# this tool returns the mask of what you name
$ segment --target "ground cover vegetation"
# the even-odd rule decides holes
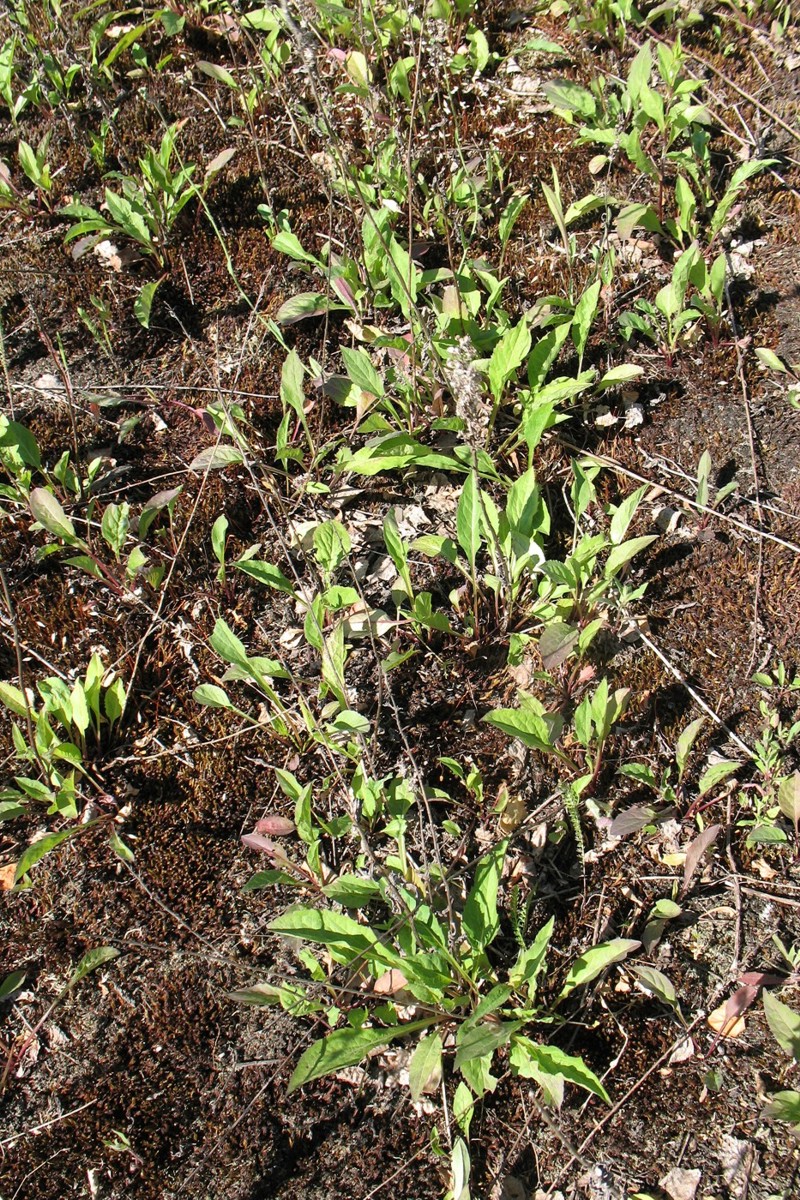
[[[791,2],[474,4],[471,0],[192,0],[159,4],[9,0],[0,19],[0,355],[4,396],[0,424],[0,877],[4,952],[0,972],[0,1194],[6,1197],[374,1197],[788,1200],[800,1186],[800,568],[799,36]]]

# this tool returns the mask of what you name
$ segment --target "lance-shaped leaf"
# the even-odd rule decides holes
[[[621,962],[631,953],[640,947],[641,943],[636,940],[618,938],[591,948],[578,958],[570,969],[558,1000],[565,998],[576,988],[590,983],[611,965]]]
[[[71,543],[77,541],[74,525],[55,496],[47,488],[36,488],[31,491],[29,498],[29,506],[32,514],[37,522],[49,533]]]

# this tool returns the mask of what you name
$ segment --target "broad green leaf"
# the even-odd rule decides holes
[[[383,396],[384,392],[383,382],[366,351],[361,348],[353,349],[346,347],[342,347],[341,352],[348,378],[361,389],[379,398]]]
[[[117,558],[119,558],[127,536],[130,522],[130,509],[127,503],[119,504],[111,503],[106,506],[101,523],[101,530],[103,537]]]
[[[623,960],[642,944],[638,941],[629,939],[617,938],[606,943],[590,948],[575,961],[569,971],[564,985],[558,999],[563,999],[579,986],[584,986],[595,979],[610,966]]]
[[[769,1118],[785,1121],[793,1124],[796,1130],[800,1130],[800,1092],[787,1090],[773,1094],[771,1101],[764,1110],[764,1115]]]
[[[621,364],[616,367],[612,368],[601,377],[596,386],[598,391],[603,391],[631,381],[643,375],[643,368],[633,364]]]
[[[29,498],[29,506],[32,514],[37,522],[48,532],[68,542],[73,542],[77,541],[74,525],[55,496],[47,488],[36,488],[31,491]]]
[[[612,548],[605,565],[604,572],[606,578],[613,578],[625,564],[649,545],[656,540],[656,535],[647,535],[631,539]]]
[[[451,1154],[451,1188],[447,1195],[454,1200],[472,1200],[469,1185],[471,1171],[471,1161],[467,1145],[462,1138],[456,1138]]]
[[[576,306],[571,328],[572,338],[579,358],[579,369],[582,362],[592,324],[596,315],[601,287],[601,280],[597,279],[586,290],[581,297]]]
[[[16,451],[23,463],[36,468],[41,467],[41,459],[38,445],[34,436],[26,427],[16,422],[3,420],[0,424],[0,446],[10,448]]]
[[[800,771],[794,771],[792,775],[782,781],[779,787],[777,799],[781,811],[796,827],[800,822]]]
[[[543,1072],[550,1075],[560,1075],[567,1081],[597,1096],[610,1105],[610,1097],[599,1079],[585,1064],[581,1058],[570,1055],[555,1046],[538,1044],[525,1037],[514,1037],[514,1051],[523,1050],[527,1058]],[[515,1053],[517,1073],[524,1074],[519,1068],[519,1059]]]
[[[647,490],[649,485],[643,485],[631,494],[614,509],[609,531],[610,537],[613,545],[617,546],[622,543],[638,507]]]
[[[699,717],[693,721],[683,730],[676,743],[675,759],[680,779],[683,775],[689,754],[705,722],[705,717]]]
[[[315,293],[301,293],[286,301],[280,307],[274,318],[277,324],[285,326],[290,325],[302,320],[323,315],[327,312],[345,307],[331,301],[325,296]]]
[[[347,915],[331,911],[306,908],[296,908],[274,919],[267,927],[273,932],[329,946],[345,962],[369,953],[377,941],[376,935],[369,926],[362,925]]]
[[[698,795],[702,796],[736,771],[741,767],[741,763],[733,760],[726,760],[712,765],[703,773],[698,785]]]
[[[237,448],[231,445],[219,444],[208,447],[195,456],[189,466],[190,470],[197,473],[213,470],[219,470],[231,465],[238,465],[244,462],[242,452]]]
[[[633,966],[631,969],[642,985],[666,1005],[674,1008],[677,1003],[676,989],[666,975],[654,968],[647,966]]]
[[[313,538],[314,550],[318,561],[325,572],[332,574],[346,557],[351,548],[351,539],[344,525],[339,520],[327,520],[318,525],[314,531]]]
[[[24,718],[29,714],[30,708],[26,703],[26,699],[22,691],[15,686],[4,681],[0,681],[0,701],[5,707],[9,709],[16,715]]]
[[[244,645],[223,619],[218,618],[209,641],[211,648],[225,661],[236,665],[248,671],[248,657]]]
[[[145,329],[149,329],[153,304],[156,292],[163,280],[159,279],[145,284],[140,290],[134,302],[133,311],[138,321]]]
[[[528,192],[513,195],[500,217],[498,228],[498,232],[501,248],[505,248],[516,223],[529,198]]]
[[[306,251],[295,234],[290,231],[284,230],[275,235],[271,243],[273,248],[295,260],[305,262],[317,266],[321,266],[320,260],[312,254]]]
[[[483,720],[510,736],[516,738],[529,748],[539,750],[545,753],[552,752],[554,745],[551,729],[543,717],[527,709],[498,709],[484,715]]]
[[[288,1095],[308,1083],[349,1066],[357,1065],[370,1051],[389,1044],[395,1039],[406,1034],[412,1028],[407,1026],[401,1029],[396,1027],[384,1029],[366,1028],[347,1028],[336,1030],[308,1047],[301,1057],[289,1081]]]
[[[506,383],[527,358],[532,342],[530,329],[524,316],[518,324],[507,330],[495,347],[489,361],[488,374],[491,392],[495,401],[499,400]]]
[[[481,952],[493,941],[499,930],[499,918],[497,910],[497,894],[508,842],[503,841],[480,859],[476,867],[474,882],[465,903],[462,921],[463,930],[474,952]]]
[[[475,1108],[475,1100],[472,1093],[463,1080],[459,1082],[453,1097],[452,1104],[453,1114],[464,1136],[468,1137],[471,1123]]]
[[[322,891],[327,897],[346,908],[359,909],[366,906],[370,901],[381,895],[380,885],[376,880],[350,874],[344,874],[324,885]]]
[[[416,1048],[409,1063],[409,1083],[412,1099],[418,1101],[428,1087],[437,1083],[441,1075],[441,1068],[443,1047],[441,1037],[435,1032],[422,1039]]]
[[[762,995],[762,1000],[766,1017],[771,1030],[780,1047],[800,1063],[800,1015],[778,999],[770,992],[765,990]]]
[[[454,1064],[458,1070],[463,1063],[492,1054],[498,1048],[507,1044],[512,1036],[522,1027],[523,1022],[510,1022],[492,1021],[460,1029],[456,1039],[457,1048]]]
[[[120,951],[110,946],[101,946],[87,952],[80,961],[69,981],[68,987],[73,988],[89,974],[105,963],[119,957]]]
[[[194,702],[207,707],[221,709],[230,709],[234,707],[227,694],[222,688],[212,684],[203,684],[196,688],[191,695]]]
[[[467,558],[471,571],[474,571],[476,557],[481,544],[481,513],[479,487],[476,472],[471,470],[464,483],[456,512],[456,530],[459,544]]]

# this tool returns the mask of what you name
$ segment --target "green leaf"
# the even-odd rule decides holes
[[[782,360],[770,349],[766,347],[757,347],[754,352],[759,361],[768,368],[784,374],[788,373],[788,369]]]
[[[771,1101],[763,1111],[766,1117],[792,1123],[796,1130],[800,1130],[800,1091],[784,1091],[773,1094]]]
[[[632,539],[614,547],[611,551],[605,565],[604,574],[607,579],[613,578],[627,562],[656,540],[656,535],[647,535]]]
[[[475,1100],[472,1093],[463,1080],[459,1082],[453,1097],[452,1104],[453,1114],[465,1137],[469,1137],[469,1130],[475,1107]]]
[[[476,557],[481,544],[481,517],[479,487],[476,472],[471,470],[464,483],[456,512],[456,526],[458,541],[470,565],[470,569],[474,572]]]
[[[71,989],[85,978],[89,974],[105,963],[119,957],[120,951],[110,946],[102,946],[89,951],[83,956],[71,977],[67,986]]]
[[[370,1051],[390,1044],[393,1040],[409,1031],[410,1027],[406,1026],[402,1029],[346,1028],[334,1031],[324,1038],[310,1045],[302,1055],[289,1081],[287,1092],[291,1093],[308,1083],[349,1066],[357,1065]]]
[[[780,1047],[800,1063],[800,1015],[778,999],[770,992],[765,990],[762,995],[762,1000],[766,1017],[771,1030]]]
[[[5,977],[0,985],[0,1002],[7,1000],[10,996],[20,988],[26,979],[26,975],[24,971],[18,971],[10,974]]]
[[[130,522],[130,510],[127,503],[120,504],[110,503],[105,508],[101,523],[101,531],[103,537],[117,558],[119,558],[127,536]]]
[[[163,279],[159,279],[146,284],[140,289],[133,306],[134,316],[145,329],[150,329],[150,323],[152,308],[156,292]]]
[[[409,1064],[409,1085],[413,1101],[419,1101],[427,1087],[438,1080],[441,1073],[441,1069],[443,1045],[441,1038],[436,1032],[425,1037],[420,1041],[413,1054]]]
[[[572,337],[579,359],[579,369],[582,362],[591,327],[597,310],[602,280],[598,279],[586,289],[576,306],[571,328]]]
[[[499,400],[506,383],[526,359],[532,342],[530,329],[526,320],[522,318],[517,325],[507,330],[496,345],[489,362],[488,375],[491,391],[495,401]]]
[[[244,460],[242,453],[238,448],[230,445],[219,444],[205,448],[195,457],[189,465],[190,470],[197,473],[213,470],[223,469],[230,465],[240,465]]]
[[[47,834],[31,844],[25,849],[17,862],[14,879],[15,885],[25,876],[32,866],[36,865],[39,861],[63,842],[76,834],[79,830],[67,829]]]
[[[528,997],[531,1001],[535,994],[535,987],[537,979],[545,964],[547,951],[554,928],[554,919],[553,917],[540,929],[530,947],[521,950],[516,961],[509,971],[509,982],[515,990],[520,990],[523,986],[527,987]]]
[[[198,60],[195,65],[203,73],[216,81],[224,84],[233,90],[239,90],[239,85],[231,73],[221,66],[217,64],[202,60]]]
[[[313,534],[314,551],[318,561],[325,572],[332,574],[351,551],[351,540],[345,527],[339,520],[326,520],[316,527]]]
[[[524,1022],[503,1022],[493,1021],[467,1027],[463,1026],[459,1030],[456,1040],[457,1049],[454,1064],[457,1070],[463,1063],[491,1054],[500,1047],[507,1044],[511,1038],[522,1026]]]
[[[529,198],[528,192],[513,195],[500,217],[498,228],[498,232],[501,248],[505,248],[516,223]]]
[[[22,691],[15,686],[0,680],[0,701],[5,707],[9,709],[16,715],[24,718],[29,714],[30,710],[26,703],[26,699]]]
[[[643,368],[633,364],[620,364],[607,372],[601,377],[596,386],[598,391],[603,391],[631,381],[643,375]]]
[[[208,707],[218,709],[230,709],[234,707],[226,692],[222,688],[212,684],[202,684],[192,692],[192,698],[195,703]]]
[[[629,939],[617,938],[606,943],[590,948],[575,961],[569,971],[564,985],[558,999],[563,999],[579,986],[584,986],[595,979],[610,966],[623,960],[642,944],[638,941]]]
[[[567,1081],[597,1096],[610,1105],[610,1097],[600,1080],[585,1064],[581,1058],[570,1055],[554,1046],[537,1044],[526,1037],[514,1037],[514,1052],[522,1050],[527,1058],[541,1071],[548,1075],[561,1076]],[[525,1074],[520,1068],[520,1061],[515,1053],[517,1074]]]
[[[233,632],[223,619],[218,618],[209,641],[211,648],[224,660],[248,671],[249,665],[247,653],[243,643]]]
[[[32,490],[29,497],[29,506],[34,519],[49,533],[60,538],[69,543],[77,541],[74,525],[67,515],[59,502],[48,489],[39,487]]]
[[[741,767],[741,763],[733,760],[725,760],[709,767],[703,774],[698,785],[698,796],[703,795],[732,774]]]
[[[377,940],[375,933],[368,926],[362,925],[347,915],[331,911],[306,908],[296,908],[274,919],[267,927],[273,932],[325,945],[331,948],[331,952],[339,956],[339,961],[348,962],[355,958],[369,954]]]
[[[380,885],[376,880],[350,874],[344,874],[326,884],[322,889],[323,893],[330,899],[346,908],[359,909],[366,906],[370,901],[381,895]]]
[[[272,247],[279,252],[285,254],[296,261],[305,262],[312,265],[319,266],[323,265],[318,258],[304,249],[297,236],[289,230],[279,231],[272,240]]]
[[[614,509],[609,531],[610,537],[613,545],[617,546],[622,543],[632,520],[641,501],[648,489],[649,485],[643,485],[630,495]]]
[[[462,920],[463,930],[472,948],[476,953],[482,951],[494,940],[499,930],[499,919],[497,909],[497,895],[508,841],[503,841],[480,859],[476,867],[474,883],[466,899]]]
[[[8,421],[1,424],[0,447],[13,448],[25,464],[38,469],[41,465],[41,459],[38,445],[34,436],[25,426],[13,421]]]
[[[378,398],[384,395],[383,381],[374,366],[367,352],[361,348],[353,349],[346,347],[342,347],[341,352],[348,378],[357,386]]]
[[[699,717],[690,723],[683,731],[677,740],[675,757],[680,779],[683,775],[689,754],[705,722],[705,717]]]
[[[510,736],[522,741],[527,747],[547,753],[553,753],[554,741],[551,728],[543,717],[528,709],[498,709],[484,715],[483,720]]]
[[[783,780],[778,789],[777,801],[781,812],[797,826],[800,822],[800,771],[794,771],[792,775]]]
[[[467,1145],[462,1138],[456,1138],[451,1154],[451,1188],[447,1195],[454,1200],[471,1200],[469,1184],[471,1172],[471,1161]]]
[[[666,1005],[673,1008],[677,1006],[677,995],[673,985],[666,975],[652,967],[646,966],[633,966],[631,969],[642,985]]]
[[[283,303],[274,317],[276,324],[285,326],[290,325],[302,320],[323,315],[327,312],[346,307],[331,301],[325,296],[315,293],[300,293]]]
[[[237,569],[254,578],[259,582],[292,596],[296,595],[295,590],[290,580],[283,574],[279,568],[269,562],[258,560],[240,560],[235,565]]]

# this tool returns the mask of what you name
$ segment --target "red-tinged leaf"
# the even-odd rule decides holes
[[[633,805],[617,815],[610,824],[608,832],[611,837],[621,838],[637,832],[653,822],[658,812],[652,805]]]
[[[353,310],[357,310],[357,302],[353,291],[347,280],[340,276],[331,278],[331,286],[341,300]]]
[[[740,984],[759,988],[764,987],[774,987],[783,985],[786,981],[786,977],[764,972],[757,971],[753,972],[746,972],[737,977]]]
[[[257,832],[251,832],[241,836],[242,844],[247,848],[273,855],[279,848],[270,839]]]
[[[712,846],[720,832],[721,826],[717,824],[708,827],[689,846],[686,853],[682,890],[684,894],[688,889],[689,885],[707,850]]]
[[[759,990],[757,986],[747,984],[738,988],[728,999],[725,1012],[726,1024],[741,1016],[758,998]]]
[[[290,836],[296,832],[296,827],[293,821],[280,815],[270,815],[258,821],[255,830],[256,835],[268,835],[274,837],[281,837]]]

